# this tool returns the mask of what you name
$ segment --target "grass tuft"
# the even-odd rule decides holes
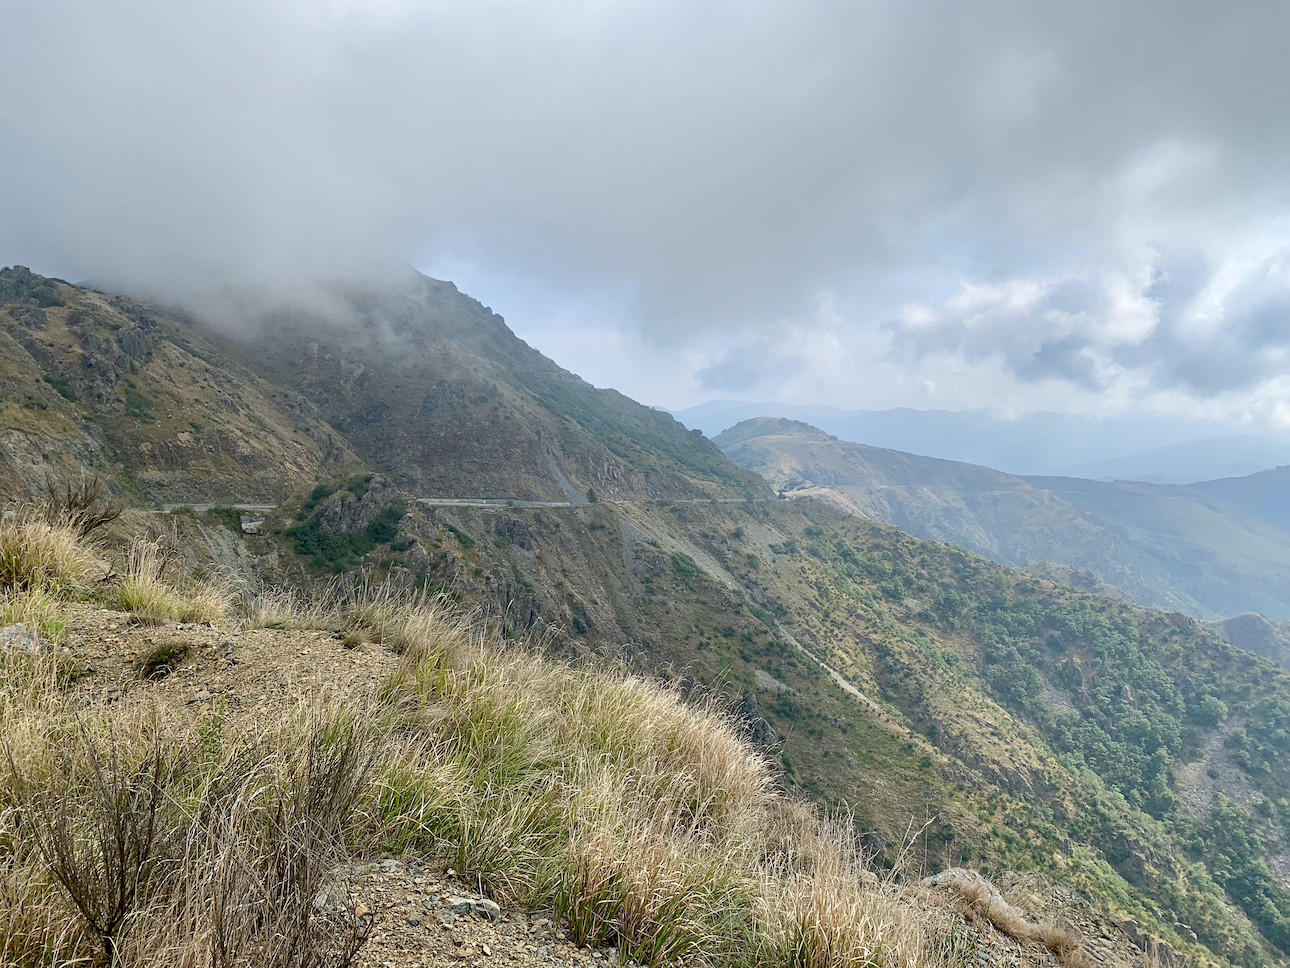
[[[16,592],[42,590],[61,596],[86,594],[94,580],[106,573],[105,565],[73,525],[59,519],[49,520],[29,509],[21,509],[0,521],[0,591]]]
[[[226,589],[212,581],[194,582],[181,589],[165,580],[165,573],[173,562],[161,540],[135,539],[128,548],[124,573],[114,592],[113,603],[142,623],[153,624],[169,621],[202,623],[223,621],[231,612],[232,596]]]

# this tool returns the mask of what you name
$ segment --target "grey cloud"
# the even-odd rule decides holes
[[[925,316],[907,314],[887,324],[897,352],[911,362],[938,356],[954,356],[969,361],[998,360],[1021,381],[1059,379],[1093,391],[1128,373],[1148,382],[1156,389],[1181,390],[1200,399],[1252,388],[1276,376],[1290,374],[1290,277],[1285,269],[1290,248],[1261,264],[1243,267],[1240,281],[1220,297],[1206,295],[1206,287],[1215,277],[1218,269],[1199,265],[1185,253],[1177,269],[1159,264],[1137,294],[1149,318],[1138,333],[1126,333],[1116,327],[1117,306],[1111,288],[1125,284],[1122,275],[1096,280],[1061,279],[1051,282],[1017,281],[969,300],[960,296],[939,307],[921,307]],[[1038,286],[1038,293],[1018,304],[1018,286]]]
[[[178,295],[241,287],[275,287],[293,296],[323,279],[371,274],[394,261],[458,254],[568,290],[607,288],[634,293],[632,312],[654,340],[681,344],[702,333],[755,341],[788,318],[807,326],[820,290],[858,297],[877,279],[904,279],[900,303],[944,286],[946,251],[958,252],[955,270],[971,280],[1070,279],[1096,267],[1109,236],[1130,226],[1142,240],[1169,221],[1193,224],[1198,252],[1213,226],[1234,224],[1234,213],[1290,207],[1284,160],[1290,147],[1290,70],[1281,48],[1290,31],[1290,7],[1277,2],[1218,5],[1185,2],[981,3],[726,0],[303,2],[230,0],[217,4],[0,0],[0,187],[0,263],[22,262],[63,275],[104,276]],[[1092,387],[1119,363],[1081,323],[1105,316],[1101,290],[1068,282],[1050,291],[1039,338],[1032,320],[996,320],[962,349],[969,356],[1002,353],[1020,381],[1050,375]],[[1250,308],[1238,344],[1256,354],[1277,346],[1276,318]],[[1204,389],[1180,350],[1161,337],[1158,379]],[[734,350],[702,378],[727,385],[753,377]],[[907,333],[895,342],[903,354],[932,351]],[[1212,378],[1232,386],[1236,370]]]
[[[806,368],[805,361],[785,350],[772,339],[761,339],[750,345],[737,346],[720,354],[715,360],[698,370],[696,375],[702,386],[710,390],[729,393],[750,393],[762,390],[775,393],[788,381],[802,373]]]

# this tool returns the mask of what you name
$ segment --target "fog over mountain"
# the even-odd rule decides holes
[[[521,336],[593,382],[674,407],[729,395],[820,401],[839,407],[1170,414],[1241,422],[1256,435],[1289,421],[1290,191],[1284,162],[1290,130],[1285,4],[1031,4],[634,2],[232,1],[214,5],[5,1],[0,39],[0,262],[151,293],[236,318],[265,303],[328,299],[323,281],[375,276],[404,261],[459,284],[505,314]]]

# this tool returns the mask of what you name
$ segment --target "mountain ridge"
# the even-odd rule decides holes
[[[842,494],[856,510],[926,538],[958,544],[1014,567],[1047,561],[1090,572],[1148,606],[1180,610],[1199,618],[1219,618],[1245,611],[1260,611],[1274,618],[1290,617],[1290,600],[1284,582],[1290,575],[1290,535],[1219,499],[1189,489],[1138,483],[1104,483],[1068,478],[1011,475],[982,466],[925,457],[843,441],[805,423],[777,418],[752,418],[720,434],[715,441],[734,461],[762,473],[776,489],[799,494],[805,481]]]

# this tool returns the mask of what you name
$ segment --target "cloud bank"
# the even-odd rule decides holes
[[[684,404],[704,395],[773,395],[853,406],[911,405],[1097,409],[1148,407],[1287,421],[1290,100],[1283,39],[1290,34],[1290,9],[1281,3],[1012,3],[531,0],[175,3],[0,0],[0,259],[69,277],[92,276],[183,298],[229,285],[301,293],[318,280],[371,275],[401,261],[450,270],[561,362],[648,399]]]

